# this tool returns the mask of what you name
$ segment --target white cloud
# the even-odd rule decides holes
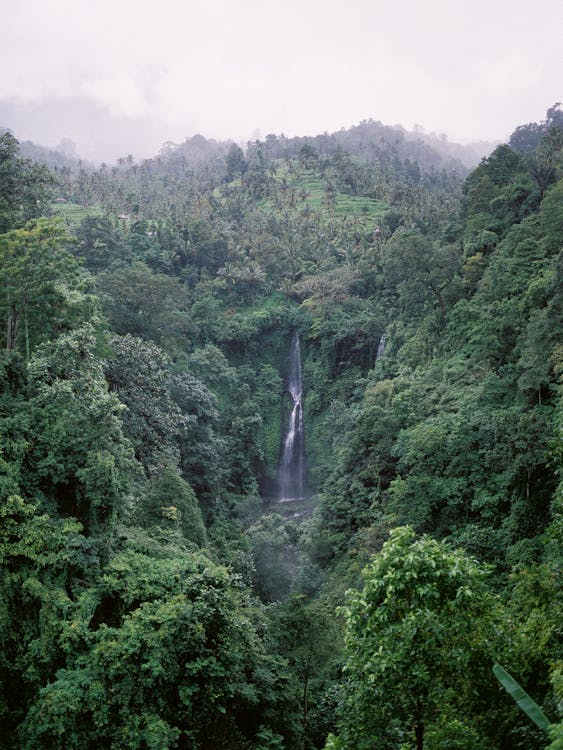
[[[142,87],[138,85],[129,77],[123,74],[116,76],[89,80],[80,86],[78,93],[87,98],[91,98],[94,102],[106,106],[111,113],[119,116],[138,117],[147,115],[150,110],[149,104]]]
[[[421,123],[429,130],[449,132],[451,136],[465,139],[503,136],[519,123],[542,117],[546,108],[561,98],[562,62],[560,38],[563,10],[559,0],[544,0],[532,7],[523,0],[403,0],[350,0],[345,4],[323,0],[286,0],[283,5],[254,0],[161,0],[157,3],[140,0],[4,0],[0,33],[0,100],[29,103],[80,97],[106,108],[112,115],[160,123],[161,139],[184,137],[198,130],[212,137],[247,138],[257,126],[264,132],[310,133],[337,128],[370,116],[388,123]],[[79,134],[66,134],[81,144]]]

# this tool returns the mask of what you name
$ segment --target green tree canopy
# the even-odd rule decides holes
[[[402,744],[422,750],[427,733],[439,731],[446,747],[482,747],[480,723],[486,721],[486,687],[493,658],[494,643],[492,626],[500,606],[486,586],[486,570],[465,554],[427,536],[417,538],[409,526],[393,529],[390,538],[364,571],[365,585],[363,591],[350,591],[350,602],[344,611],[346,618],[346,677],[340,729],[344,747],[350,750],[397,748]],[[463,731],[469,740],[463,745],[455,744]],[[442,725],[444,716],[451,716],[450,729]]]
[[[16,229],[0,236],[0,319],[6,332],[6,350],[12,350],[17,347],[25,351],[28,360],[31,348],[40,341],[50,338],[91,316],[94,308],[93,298],[85,293],[85,287],[78,264],[66,248],[70,240],[61,221],[46,219],[35,219],[20,229]]]
[[[46,210],[53,179],[47,169],[19,157],[19,143],[10,131],[5,131],[0,134],[0,234],[23,224],[28,220],[41,216]]]

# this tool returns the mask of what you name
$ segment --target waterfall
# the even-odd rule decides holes
[[[384,333],[380,338],[379,342],[376,357],[376,361],[378,360],[383,356],[385,348],[386,342],[386,337]]]
[[[291,403],[291,411],[283,440],[282,449],[278,473],[279,491],[279,502],[301,499],[305,496],[305,478],[306,470],[304,438],[302,377],[300,345],[298,333],[295,332],[292,339],[289,357],[288,390]]]

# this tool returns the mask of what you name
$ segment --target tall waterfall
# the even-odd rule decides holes
[[[304,498],[306,489],[306,469],[302,396],[303,398],[300,344],[298,333],[295,332],[292,339],[289,357],[288,392],[291,400],[291,412],[284,436],[278,473],[279,491],[279,498],[281,502]]]
[[[383,356],[385,349],[386,341],[386,337],[384,333],[379,340],[378,348],[376,356],[376,361],[378,360]]]

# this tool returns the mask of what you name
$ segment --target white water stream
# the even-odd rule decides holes
[[[278,474],[279,490],[279,502],[288,502],[305,498],[305,478],[306,470],[304,436],[303,409],[302,401],[303,397],[300,343],[297,331],[292,338],[289,360],[288,391],[291,401],[291,411],[284,437]]]

